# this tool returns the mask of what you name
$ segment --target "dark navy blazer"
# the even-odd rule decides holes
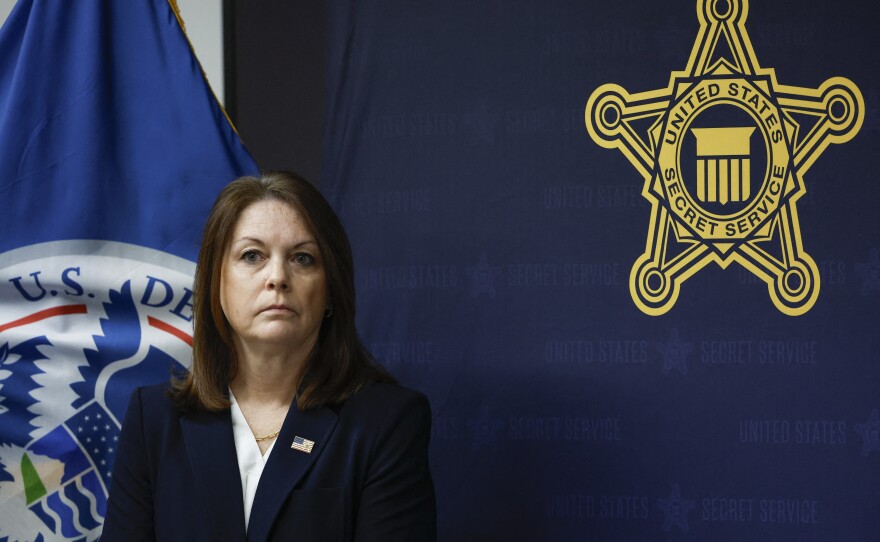
[[[432,541],[436,539],[435,496],[427,458],[431,419],[429,403],[423,394],[390,384],[371,384],[342,405],[302,412],[293,403],[263,471],[252,507],[247,534],[245,529],[241,483],[229,411],[180,413],[165,395],[166,385],[140,388],[133,393],[124,422],[115,462],[102,541],[307,541]],[[290,447],[296,436],[315,442],[310,454]]]

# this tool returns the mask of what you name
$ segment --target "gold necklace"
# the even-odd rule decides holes
[[[255,441],[260,442],[266,440],[268,440],[274,438],[279,434],[281,429],[279,428],[278,430],[272,433],[262,436],[254,436],[255,440]]]

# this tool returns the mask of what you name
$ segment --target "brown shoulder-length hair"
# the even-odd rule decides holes
[[[355,294],[353,260],[348,238],[338,217],[318,190],[301,176],[291,172],[266,172],[257,177],[245,176],[232,181],[219,194],[208,217],[198,258],[193,289],[193,361],[189,373],[172,381],[171,396],[179,408],[218,411],[230,407],[227,390],[238,369],[231,329],[220,304],[220,281],[223,258],[236,222],[246,208],[259,201],[276,200],[289,204],[305,221],[317,241],[325,274],[328,301],[333,312],[323,320],[315,347],[309,358],[296,398],[299,409],[304,410],[343,402],[368,383],[376,381],[394,382],[394,378],[376,363],[360,341],[355,326]]]

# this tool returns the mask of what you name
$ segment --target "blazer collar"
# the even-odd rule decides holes
[[[218,412],[197,411],[180,417],[180,424],[186,446],[187,453],[197,487],[211,522],[215,540],[245,540],[245,528],[241,482],[229,410]]]
[[[276,442],[262,473],[251,511],[247,532],[247,541],[266,541],[276,517],[290,492],[294,490],[324,449],[336,426],[338,417],[334,411],[326,407],[305,412],[299,411],[295,400],[291,405]],[[315,442],[310,454],[290,447],[297,436]]]

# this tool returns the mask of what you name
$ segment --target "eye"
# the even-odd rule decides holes
[[[311,255],[307,253],[301,252],[295,254],[293,258],[294,262],[300,265],[305,266],[312,266],[315,262],[315,258]]]
[[[243,252],[240,259],[248,263],[257,263],[261,260],[262,256],[258,251],[254,250],[248,250]]]

